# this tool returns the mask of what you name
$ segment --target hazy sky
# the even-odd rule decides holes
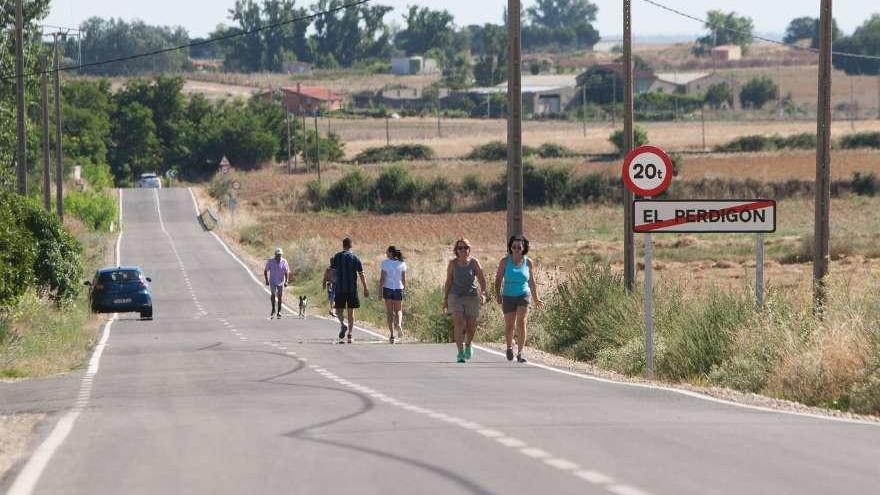
[[[192,36],[204,36],[219,23],[229,23],[227,10],[234,5],[234,0],[52,0],[52,11],[44,23],[76,27],[83,20],[91,16],[118,17],[128,20],[139,18],[150,24],[180,25],[186,28]],[[658,0],[658,2],[699,17],[704,17],[706,11],[714,9],[727,11],[732,10],[752,18],[757,32],[768,33],[783,33],[789,21],[798,16],[819,17],[819,0],[699,0]],[[379,3],[396,7],[392,19],[400,19],[401,13],[409,5],[428,6],[435,9],[445,8],[453,14],[458,25],[500,21],[502,11],[507,2],[503,0],[374,0]],[[667,12],[641,0],[632,0],[634,36],[695,34],[701,32],[701,24]],[[880,6],[876,0],[845,0],[834,3],[834,14],[841,29],[848,35],[873,12],[880,12]],[[622,2],[618,0],[593,0],[599,8],[596,26],[604,37],[613,37],[622,34]],[[302,5],[311,5],[312,0],[301,0]],[[522,0],[525,6],[531,5],[534,0]]]

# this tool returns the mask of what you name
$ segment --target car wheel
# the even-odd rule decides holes
[[[148,309],[150,310],[145,310],[140,312],[140,315],[141,319],[153,320],[153,314],[152,309]]]

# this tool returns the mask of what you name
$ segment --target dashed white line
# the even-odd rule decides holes
[[[536,448],[531,448],[527,447],[520,450],[521,453],[529,457],[537,459],[543,459],[547,458],[552,457],[549,453],[540,449]]]
[[[578,464],[568,460],[560,458],[551,458],[544,460],[545,464],[549,465],[558,469],[567,471],[568,470],[573,470],[579,468]]]
[[[648,493],[637,488],[627,485],[613,485],[605,488],[610,492],[616,495],[649,495]]]
[[[614,479],[600,472],[593,470],[582,470],[574,473],[574,475],[591,483],[600,485],[609,484],[613,483]]]

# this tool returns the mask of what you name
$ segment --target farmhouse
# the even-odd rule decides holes
[[[286,111],[293,113],[304,114],[302,113],[310,114],[322,111],[331,111],[341,109],[343,104],[343,97],[324,87],[301,86],[298,82],[295,87],[283,87],[276,90],[271,90],[261,93],[260,96],[265,98],[272,99],[276,92],[280,92],[281,102]]]
[[[534,75],[522,77],[522,89],[523,113],[538,117],[552,116],[564,113],[569,107],[577,92],[576,84],[577,80],[576,75]],[[492,94],[507,94],[507,81],[496,86],[484,88],[473,88],[468,93],[472,95],[481,96]]]
[[[689,96],[700,96],[704,95],[707,89],[714,84],[727,82],[725,78],[717,73],[701,72],[664,72],[662,73],[656,73],[656,78],[649,87],[649,91],[654,92],[685,94]]]

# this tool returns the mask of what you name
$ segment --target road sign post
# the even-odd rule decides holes
[[[661,194],[669,187],[673,174],[672,163],[665,151],[658,147],[645,145],[632,149],[625,157],[622,173],[623,180],[626,188],[634,194],[644,196],[648,198]],[[645,366],[645,373],[647,378],[653,378],[653,298],[652,262],[653,252],[652,238],[650,231],[646,231],[644,236],[645,276],[644,290],[645,336],[646,361]],[[635,212],[634,204],[628,210]],[[633,221],[633,231],[637,232]]]

